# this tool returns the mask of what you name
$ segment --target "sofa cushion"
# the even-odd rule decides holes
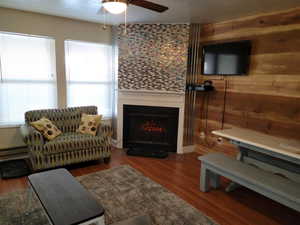
[[[61,131],[48,119],[44,117],[42,117],[42,118],[36,121],[30,123],[30,125],[34,127],[36,129],[41,132],[44,137],[48,140],[52,140],[56,138],[57,136],[61,135]]]
[[[45,155],[46,154],[50,154],[71,151],[84,149],[96,147],[103,146],[106,144],[106,139],[103,137],[98,136],[94,136],[87,134],[83,134],[75,132],[69,132],[67,133],[63,133],[59,136],[53,140],[48,142],[43,146]]]
[[[102,115],[90,115],[83,113],[81,117],[81,120],[79,128],[76,131],[83,134],[89,134],[95,136],[97,131],[97,129],[101,121],[102,117]]]

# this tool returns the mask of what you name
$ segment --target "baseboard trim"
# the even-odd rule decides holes
[[[184,154],[187,153],[195,152],[195,145],[189,145],[187,146],[183,146],[182,149]]]
[[[117,145],[118,143],[116,139],[112,139],[112,146],[116,148],[117,148]]]

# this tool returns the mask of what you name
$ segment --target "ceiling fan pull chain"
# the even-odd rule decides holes
[[[127,7],[124,14],[125,16],[125,20],[124,31],[124,35],[128,34],[127,33]]]
[[[103,26],[103,30],[106,30],[107,26],[106,27],[107,23],[107,14],[106,10],[103,10],[104,22]]]

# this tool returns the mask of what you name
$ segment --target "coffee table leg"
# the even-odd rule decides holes
[[[98,222],[97,220],[96,225],[105,225],[104,216],[100,216],[102,217],[99,217]]]
[[[104,216],[104,215],[100,217],[98,217],[96,218],[83,223],[78,224],[80,225],[105,225]]]

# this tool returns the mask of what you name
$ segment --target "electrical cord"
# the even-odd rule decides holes
[[[225,78],[224,83],[224,90],[223,105],[222,117],[221,124],[221,128],[223,131],[224,126],[225,114],[226,105],[227,85],[227,81]]]

